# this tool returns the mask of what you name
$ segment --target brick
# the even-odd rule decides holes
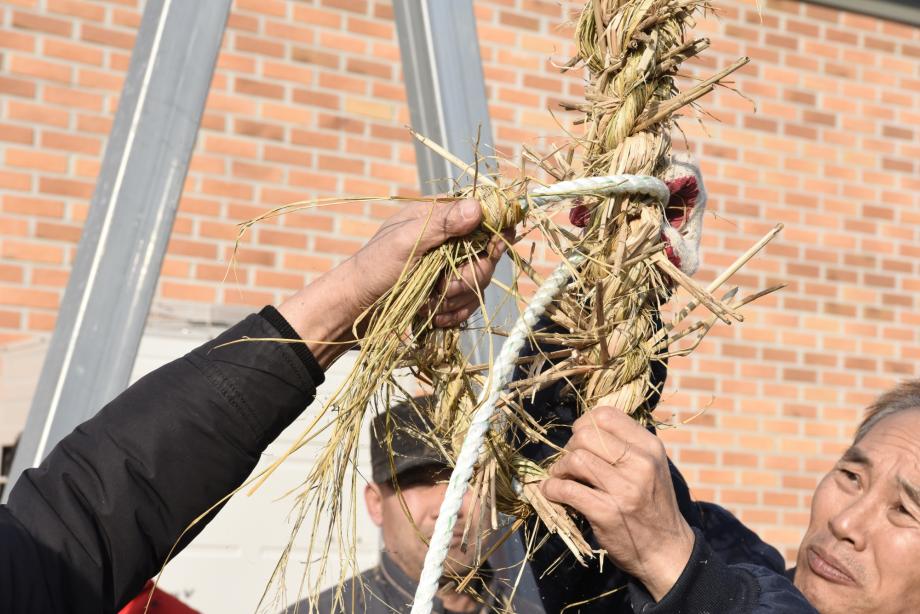
[[[11,166],[29,168],[39,170],[59,173],[63,173],[67,171],[69,164],[68,157],[66,156],[49,153],[33,149],[23,149],[7,148],[4,159],[5,163]]]
[[[215,288],[205,286],[180,283],[172,281],[165,281],[160,284],[160,293],[166,298],[183,301],[210,302],[215,302],[217,293]]]
[[[328,10],[320,9],[298,3],[293,6],[293,16],[295,20],[319,27],[324,27],[336,30],[341,29],[343,22],[343,14]]]
[[[24,56],[16,55],[8,56],[8,63],[9,71],[14,74],[23,75],[37,79],[42,79],[67,83],[71,81],[72,70],[68,65],[56,63]]]
[[[36,262],[57,263],[62,263],[64,252],[62,248],[56,246],[40,243],[13,241],[5,239],[0,247],[0,257],[17,260]]]
[[[339,132],[346,132],[356,134],[362,134],[365,132],[366,124],[365,122],[346,117],[322,113],[318,115],[318,126],[324,129]],[[386,137],[372,130],[372,136],[379,138],[386,138]]]
[[[12,213],[46,217],[59,218],[63,216],[64,210],[64,205],[62,201],[55,200],[22,196],[17,196],[8,194],[3,196],[3,211],[7,213]]]
[[[391,121],[394,117],[394,106],[388,103],[383,103],[350,97],[347,97],[344,103],[344,109],[346,113],[387,121]]]
[[[100,66],[103,64],[104,55],[102,50],[84,45],[58,40],[52,38],[43,39],[43,50],[46,55],[57,58],[91,65]]]
[[[264,78],[286,81],[299,84],[312,83],[314,73],[311,69],[285,63],[275,62],[266,60],[262,62],[262,74]]]
[[[253,194],[253,190],[251,186],[243,183],[231,181],[223,181],[216,179],[204,179],[202,182],[201,191],[206,194],[217,196],[223,196],[247,200],[251,199]]]
[[[46,0],[45,5],[50,12],[76,17],[94,21],[103,21],[105,18],[105,7],[76,0]]]
[[[282,99],[284,96],[284,87],[280,85],[267,83],[241,77],[237,77],[234,81],[234,91],[239,94],[243,94],[276,99]]]
[[[266,21],[265,26],[265,35],[273,39],[280,38],[302,44],[308,44],[313,42],[314,38],[314,30],[308,27],[297,26],[286,22]]]
[[[333,49],[357,55],[364,54],[366,51],[367,43],[359,38],[345,34],[326,32],[320,32],[319,47],[325,49]]]
[[[257,249],[247,246],[241,248],[236,252],[235,257],[236,261],[243,264],[253,264],[267,266],[275,266],[277,256],[273,251]],[[225,258],[229,260],[233,252],[229,247],[226,251]]]
[[[280,182],[283,176],[283,172],[281,168],[274,166],[261,165],[238,161],[234,161],[232,165],[233,176],[242,179],[251,179],[263,181]]]
[[[80,39],[88,42],[97,43],[109,47],[115,47],[127,50],[133,49],[135,35],[114,29],[101,27],[85,23],[81,26],[80,33]]]
[[[23,102],[12,100],[8,102],[8,118],[33,123],[49,125],[62,128],[66,128],[69,123],[69,115],[65,110],[51,108],[30,102]]]
[[[319,73],[319,86],[334,91],[340,91],[358,94],[365,94],[368,90],[368,83],[366,79],[347,76],[339,74],[333,74],[326,72]]]
[[[0,235],[4,235],[8,237],[28,237],[30,234],[30,225],[28,220],[20,218],[0,218]]]
[[[291,59],[298,62],[317,65],[333,69],[338,69],[340,62],[340,56],[336,54],[323,51],[319,49],[304,47],[292,47],[291,52]]]
[[[281,58],[285,55],[285,44],[250,36],[240,34],[236,34],[234,38],[234,49],[259,55]]]
[[[274,294],[269,292],[261,292],[236,288],[225,288],[222,292],[222,302],[233,305],[249,305],[255,307],[259,307],[276,302]]]
[[[350,16],[348,19],[346,29],[353,34],[373,37],[383,39],[389,41],[395,39],[395,32],[393,22],[376,21]]]
[[[30,307],[52,309],[57,309],[60,296],[58,292],[15,287],[0,287],[0,305],[10,305],[18,307]]]
[[[93,137],[87,137],[45,130],[42,132],[41,145],[46,148],[51,149],[62,150],[96,156],[101,155],[102,145],[100,139]]]
[[[369,8],[369,4],[368,0],[322,0],[322,5],[329,8],[338,9],[359,14],[367,14]]]
[[[214,244],[195,241],[183,240],[174,237],[170,239],[167,250],[168,254],[202,258],[213,261],[217,255],[217,249]]]
[[[34,34],[22,32],[9,32],[8,30],[0,40],[0,48],[10,49],[34,53],[37,46],[37,38]]]
[[[313,165],[313,155],[309,152],[296,149],[270,145],[265,145],[264,150],[263,159],[267,161],[302,167],[307,167]]]
[[[79,69],[78,74],[77,83],[81,89],[104,90],[111,92],[120,92],[123,84],[123,77],[119,74],[115,74],[89,69]]]
[[[256,243],[260,245],[271,245],[299,249],[306,249],[307,239],[303,233],[282,231],[266,228],[258,228]]]
[[[237,266],[217,265],[202,263],[196,263],[194,278],[202,280],[222,283],[241,284],[246,284],[249,279],[249,271],[242,267]],[[190,277],[187,273],[181,277]]]
[[[361,241],[354,241],[318,236],[313,238],[313,244],[315,251],[323,253],[335,254],[349,256],[358,251],[362,246]]]
[[[305,90],[295,89],[293,93],[293,98],[294,102],[304,105],[321,107],[336,110],[342,107],[339,96],[335,94]]]
[[[336,191],[338,184],[338,176],[334,174],[309,172],[290,170],[288,173],[288,182],[294,186],[301,186],[310,190],[317,190],[323,192],[332,192]]]
[[[39,192],[46,194],[50,194],[75,197],[87,199],[91,197],[94,187],[93,183],[84,181],[63,179],[59,178],[41,177],[39,181]]]
[[[82,231],[80,226],[68,224],[61,224],[41,221],[36,224],[35,236],[39,238],[75,243],[79,241]]]
[[[540,20],[532,17],[527,17],[525,15],[502,11],[499,18],[499,23],[514,28],[518,28],[535,31],[539,31],[540,27]]]
[[[390,66],[386,64],[369,60],[364,60],[356,58],[349,58],[346,63],[346,70],[352,73],[386,79],[390,79],[392,74],[392,70]]]
[[[19,328],[21,324],[21,314],[15,311],[0,310],[0,328]],[[2,279],[2,275],[0,275],[0,279]]]
[[[36,88],[35,83],[28,80],[8,77],[0,75],[0,93],[5,94],[30,98],[35,97]]]
[[[231,11],[231,12],[228,18],[227,27],[228,30],[238,30],[252,32],[258,32],[260,27],[259,18],[255,16],[242,14],[237,11]]]
[[[53,331],[55,326],[56,318],[55,314],[32,311],[28,315],[28,327],[33,330],[42,331]]]
[[[72,27],[69,21],[62,19],[32,14],[22,11],[13,11],[12,25],[18,28],[42,32],[59,36],[69,37],[71,35]]]
[[[34,285],[57,288],[63,289],[67,283],[69,275],[69,271],[60,269],[37,268],[33,268],[31,276],[31,281]]]
[[[239,10],[255,12],[265,15],[280,17],[285,17],[287,14],[288,3],[283,0],[238,0],[234,7]]]
[[[234,119],[234,131],[238,134],[275,140],[284,140],[284,128],[280,126],[248,120],[238,119]]]
[[[298,290],[305,285],[305,280],[303,275],[299,275],[288,273],[281,273],[259,270],[256,274],[255,284],[259,286],[292,290]]]
[[[882,132],[883,136],[890,138],[908,140],[913,140],[914,136],[914,131],[908,127],[891,125],[886,125],[882,127]]]

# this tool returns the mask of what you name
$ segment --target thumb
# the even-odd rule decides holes
[[[465,199],[451,203],[447,203],[442,206],[436,207],[426,228],[422,241],[427,249],[431,249],[440,245],[450,238],[465,236],[477,228],[482,220],[482,212],[479,202],[474,199]]]

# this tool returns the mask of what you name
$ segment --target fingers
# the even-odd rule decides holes
[[[427,251],[442,244],[450,238],[467,235],[478,227],[482,218],[482,211],[478,201],[471,199],[449,202],[436,202],[418,208],[415,213],[417,222],[421,227],[418,236],[418,243],[422,251]]]
[[[435,315],[432,321],[435,326],[441,328],[448,328],[458,326],[462,324],[469,319],[479,306],[478,303],[444,314]]]
[[[485,250],[459,268],[455,274],[440,280],[428,305],[428,310],[435,310],[434,325],[441,327],[456,326],[470,317],[481,305],[484,299],[483,292],[490,282],[498,262],[506,250],[506,243],[499,237],[495,237]]]
[[[596,490],[574,480],[554,477],[549,477],[541,483],[541,489],[544,496],[551,501],[571,507],[590,520],[596,510],[607,508],[606,501]]]
[[[630,445],[629,441],[609,432],[602,430],[596,426],[579,429],[573,433],[565,448],[568,452],[575,452],[581,450],[589,452],[610,465],[614,465],[629,462]]]
[[[661,440],[630,416],[618,409],[611,407],[601,406],[593,409],[582,416],[573,424],[573,433],[584,430],[593,432],[600,431],[610,434],[627,441],[640,448],[652,452],[657,452],[662,445]]]

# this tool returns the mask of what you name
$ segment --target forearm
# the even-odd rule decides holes
[[[39,542],[48,559],[46,567],[78,580],[49,578],[48,583],[83,587],[84,594],[74,596],[72,611],[113,611],[136,593],[147,579],[159,571],[173,545],[190,523],[241,484],[252,471],[262,451],[311,401],[322,370],[303,361],[305,351],[290,344],[256,341],[222,345],[245,338],[278,338],[285,335],[261,316],[251,316],[212,342],[144,377],[58,444],[39,468],[26,472],[10,494],[10,510]],[[180,549],[205,526],[205,520],[183,536]]]
[[[321,276],[279,305],[278,311],[291,326],[298,336],[305,341],[307,347],[324,370],[354,344],[353,325],[361,315],[359,299],[353,296],[353,283],[352,260],[348,260],[332,271]]]

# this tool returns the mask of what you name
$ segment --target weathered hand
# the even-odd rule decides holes
[[[464,236],[477,228],[483,216],[479,203],[470,199],[453,202],[411,202],[384,223],[366,245],[350,258],[312,283],[279,306],[279,310],[303,339],[308,340],[308,347],[323,367],[328,366],[343,350],[352,338],[351,331],[354,321],[395,283],[406,266],[421,258],[425,253],[452,238]],[[438,290],[446,292],[435,313],[434,325],[444,327],[458,325],[469,317],[479,305],[478,291],[488,284],[505,247],[504,241],[494,240],[482,256],[458,269],[459,277],[440,280]]]
[[[693,532],[679,511],[662,442],[624,413],[609,407],[599,407],[578,419],[573,426],[573,433],[560,458],[550,470],[550,477],[542,483],[543,494],[550,500],[569,506],[583,515],[591,525],[597,540],[617,566],[641,582],[656,601],[665,596],[680,576],[690,557],[695,539]]]
[[[395,283],[406,265],[418,261],[425,253],[452,238],[467,235],[479,226],[482,216],[480,205],[476,200],[468,199],[455,202],[425,202],[411,203],[386,221],[364,247],[343,265],[352,270],[348,273],[360,282],[354,284],[355,300],[359,313],[371,305]],[[437,291],[439,297],[446,287],[444,298],[437,307],[434,324],[442,327],[454,326],[466,320],[479,306],[477,291],[488,285],[497,263],[504,251],[505,242],[493,240],[488,249],[476,260],[461,267],[458,276],[440,280]]]

